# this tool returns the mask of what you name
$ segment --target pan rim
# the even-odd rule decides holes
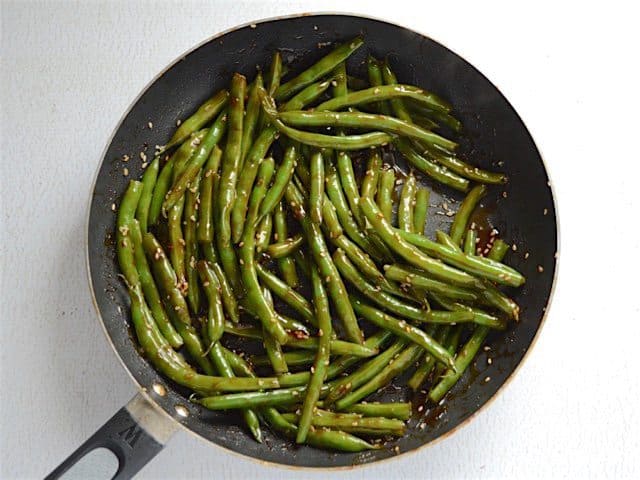
[[[377,465],[413,454],[447,439],[467,425],[490,406],[512,381],[530,355],[539,338],[547,319],[556,288],[558,275],[561,243],[560,239],[558,203],[556,199],[554,183],[550,179],[549,168],[539,147],[529,129],[509,100],[503,95],[501,90],[483,72],[441,41],[420,31],[383,19],[369,15],[344,11],[316,11],[274,16],[246,22],[224,30],[202,40],[172,60],[147,83],[134,98],[118,120],[104,147],[91,184],[85,224],[85,257],[91,297],[101,328],[117,359],[136,386],[137,390],[152,407],[177,424],[185,431],[208,444],[244,459],[248,459],[263,466],[311,471],[326,470],[349,470]],[[556,238],[553,272],[550,289],[540,322],[532,339],[522,357],[515,367],[493,394],[466,418],[450,430],[428,442],[407,451],[369,462],[349,465],[309,466],[300,466],[266,460],[241,453],[219,444],[205,437],[180,421],[154,399],[148,392],[146,386],[140,384],[120,354],[107,329],[98,304],[92,279],[89,242],[91,207],[98,178],[108,150],[122,123],[144,94],[169,70],[187,56],[203,46],[237,30],[255,25],[299,18],[317,16],[344,16],[376,21],[400,28],[413,33],[437,43],[463,60],[473,68],[505,99],[508,106],[522,123],[538,154],[548,182],[553,208]]]

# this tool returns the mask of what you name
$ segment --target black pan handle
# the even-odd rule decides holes
[[[74,465],[93,450],[101,447],[110,450],[118,459],[118,468],[112,479],[122,480],[131,478],[162,450],[165,444],[177,428],[177,422],[160,412],[139,393],[112,417],[61,464],[44,479],[51,480],[61,478]]]

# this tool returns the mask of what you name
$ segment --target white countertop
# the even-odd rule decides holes
[[[638,131],[639,94],[637,12],[613,6],[617,2],[571,8],[559,2],[536,2],[524,9],[513,3],[471,2],[423,2],[424,6],[356,1],[294,2],[216,2],[144,3],[92,1],[84,4],[2,1],[2,109],[0,266],[2,274],[0,330],[1,479],[43,477],[132,396],[136,390],[103,336],[91,302],[86,275],[84,244],[86,212],[92,179],[107,139],[127,106],[154,75],[191,46],[220,31],[259,18],[304,11],[351,9],[409,26],[439,40],[474,64],[500,88],[523,118],[544,155],[555,187],[561,220],[561,259],[555,298],[544,329],[527,363],[503,394],[473,422],[452,437],[418,453],[376,466],[331,474],[333,478],[640,478],[639,354],[640,328],[640,243],[637,224],[640,217]],[[228,454],[180,431],[161,454],[141,472],[139,478],[327,478],[325,473],[303,473],[268,467]]]

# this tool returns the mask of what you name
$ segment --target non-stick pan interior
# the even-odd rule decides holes
[[[413,450],[443,435],[465,421],[494,395],[516,368],[532,342],[544,316],[553,283],[557,243],[555,210],[549,181],[536,146],[515,110],[492,84],[470,64],[441,45],[413,31],[377,20],[344,15],[320,15],[271,20],[243,27],[210,40],[173,64],[144,91],[119,125],[107,149],[96,180],[88,227],[90,277],[98,309],[111,343],[134,379],[162,408],[190,430],[212,442],[239,453],[265,461],[299,466],[330,467],[368,463]],[[520,321],[511,325],[508,331],[489,337],[490,350],[483,352],[441,406],[432,406],[414,415],[407,435],[383,449],[356,454],[332,453],[308,447],[295,447],[266,430],[263,445],[251,439],[234,413],[212,413],[192,404],[153,369],[140,353],[129,325],[127,291],[119,280],[114,245],[115,214],[111,204],[117,204],[130,178],[138,178],[142,171],[139,153],[145,148],[151,158],[155,145],[167,142],[178,120],[188,117],[211,93],[227,85],[232,73],[238,71],[252,78],[258,66],[266,68],[275,49],[281,50],[285,62],[298,72],[328,51],[332,43],[344,41],[361,34],[367,42],[348,63],[349,73],[366,76],[364,64],[367,54],[389,57],[400,81],[426,87],[450,101],[466,128],[461,147],[473,164],[506,172],[511,180],[506,186],[493,187],[484,204],[482,220],[518,249],[509,252],[505,261],[525,274],[527,281],[524,287],[511,293],[522,308]],[[462,195],[426,181],[432,188],[429,229],[446,228],[451,219],[446,210],[455,209]],[[425,397],[388,389],[380,395],[404,396],[419,403]],[[185,418],[176,413],[175,405],[184,405],[190,414]],[[166,387],[167,393],[161,397],[153,387],[155,383]],[[132,158],[125,164],[121,158],[125,154]],[[123,167],[129,168],[129,176],[123,176]]]

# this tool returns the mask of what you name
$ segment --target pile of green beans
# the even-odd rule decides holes
[[[463,127],[448,101],[420,87],[399,83],[389,63],[368,57],[366,80],[347,72],[347,59],[365,43],[359,37],[335,48],[308,69],[295,74],[295,64],[287,69],[277,51],[269,68],[250,81],[236,72],[225,89],[216,92],[183,122],[137,180],[132,180],[120,201],[116,223],[117,257],[130,300],[131,322],[146,359],[170,381],[192,390],[190,401],[210,410],[240,410],[248,431],[261,443],[263,423],[295,442],[325,449],[353,452],[379,448],[406,433],[408,419],[423,414],[469,377],[464,375],[492,329],[499,332],[518,319],[519,307],[503,289],[520,287],[526,279],[502,261],[510,248],[502,238],[482,246],[471,218],[492,184],[506,183],[506,176],[474,167],[455,153]],[[465,194],[448,234],[439,230],[435,239],[428,238],[430,188],[434,181]],[[381,404],[378,392],[407,372],[412,372],[401,397]],[[412,170],[405,176],[381,159],[401,155]],[[426,405],[412,405],[405,396],[423,388],[427,393]]]

